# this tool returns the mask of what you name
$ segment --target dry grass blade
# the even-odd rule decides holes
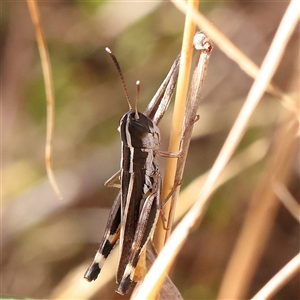
[[[44,37],[39,14],[38,8],[34,0],[27,0],[28,5],[32,21],[35,27],[36,33],[36,37],[40,54],[41,61],[44,79],[46,92],[47,110],[47,128],[46,137],[45,156],[45,160],[47,173],[50,183],[58,197],[62,200],[62,195],[57,184],[53,171],[52,166],[52,145],[54,126],[54,107],[55,103],[54,98],[54,92],[51,65],[46,43]]]
[[[294,0],[290,4],[281,22],[260,70],[257,77],[250,90],[245,103],[235,123],[232,128],[226,141],[209,175],[207,180],[199,194],[196,202],[191,209],[176,228],[147,275],[146,276],[143,287],[137,297],[141,299],[151,298],[153,288],[161,278],[162,273],[169,269],[174,259],[183,245],[190,231],[202,217],[208,204],[209,198],[212,194],[217,181],[239,143],[246,129],[250,119],[254,111],[269,83],[283,55],[284,50],[295,26],[298,20],[298,2]]]
[[[198,118],[197,113],[202,94],[203,86],[206,76],[208,64],[211,52],[213,48],[211,43],[209,39],[201,32],[195,33],[194,40],[193,40],[195,49],[199,50],[199,56],[197,66],[194,71],[186,106],[184,110],[184,115],[183,126],[181,136],[181,155],[178,161],[176,169],[175,180],[175,185],[181,182],[184,168],[192,133],[193,126],[195,122]],[[163,281],[165,276],[164,274],[168,271],[168,267],[161,273],[159,273],[159,278],[156,284],[146,297],[154,297],[154,292],[157,288]],[[145,283],[141,287],[136,298],[145,297],[144,290],[148,288],[147,287],[148,282],[145,279]],[[171,210],[174,214],[174,203],[172,198],[173,209]],[[168,227],[170,227],[170,223],[168,223]]]
[[[283,286],[284,286],[286,282],[292,278],[296,273],[300,271],[300,254],[298,254],[287,264],[268,282],[251,300],[254,300],[269,299]]]
[[[274,185],[274,191],[283,204],[293,217],[300,223],[300,206],[294,198],[290,193],[286,187],[278,182],[275,182]]]
[[[168,300],[170,299],[175,300],[183,300],[183,299],[180,293],[168,275],[166,273],[164,280],[164,281],[160,290],[157,298],[161,300],[165,299]],[[147,245],[147,269],[151,269],[150,268],[153,264],[157,256],[157,253],[151,241]],[[141,281],[137,283],[136,287],[133,292],[131,299],[138,299],[135,297],[143,283],[143,281]]]
[[[191,20],[189,12],[187,12],[185,23],[182,46],[180,67],[179,71],[174,108],[172,125],[168,150],[171,152],[175,152],[179,150],[180,141],[182,129],[186,99],[188,91],[189,77],[191,65],[193,48],[192,45],[196,26]],[[164,176],[161,199],[165,199],[174,187],[174,183],[177,164],[177,159],[167,159],[166,164],[166,168]],[[164,245],[168,234],[164,228],[162,221],[160,219],[158,222],[153,241],[156,249],[159,253]],[[164,208],[164,214],[167,218],[169,227],[173,220],[173,216],[169,216],[171,204],[169,200]],[[197,9],[199,2],[197,1],[188,1],[189,11],[193,9]]]
[[[223,280],[218,298],[219,299],[229,298],[236,299],[244,298],[250,284],[268,238],[275,218],[280,205],[273,190],[273,186],[274,182],[286,183],[296,148],[296,143],[295,134],[299,125],[292,114],[292,117],[287,119],[283,124],[279,124],[279,132],[274,136],[275,144],[272,148],[273,151],[266,167],[266,170],[259,182],[259,186],[255,190],[251,200],[250,207],[236,246]],[[283,138],[285,142],[283,146],[282,142]]]
[[[209,60],[213,47],[211,42],[203,32],[197,32],[194,38],[194,43],[195,49],[199,51],[198,62],[192,77],[191,85],[186,106],[185,111],[184,124],[182,132],[181,143],[181,156],[178,160],[175,179],[175,183],[179,183],[182,181],[183,173],[187,157],[193,130],[194,124],[198,120],[199,116],[197,116],[198,110],[200,104],[204,83],[206,77]],[[172,220],[175,213],[175,205],[171,205]],[[168,228],[172,225],[168,224]],[[171,201],[174,201],[173,197]]]
[[[228,57],[237,63],[246,74],[255,79],[259,71],[259,67],[237,47],[223,34],[207,19],[199,12],[195,10],[191,12],[191,16],[195,23],[213,40],[214,44],[218,46]],[[276,97],[282,100],[283,105],[290,110],[296,113],[298,110],[294,100],[288,95],[283,92],[270,81],[266,90]],[[187,7],[185,1],[181,0],[170,0],[176,7],[184,13],[187,11]]]
[[[252,144],[247,148],[237,155],[229,162],[228,166],[222,174],[215,187],[216,189],[247,169],[252,166],[259,161],[264,158],[267,152],[268,144],[267,140],[258,140]],[[185,214],[192,205],[194,200],[195,196],[208,177],[209,172],[207,172],[192,181],[180,194],[178,200],[178,206],[176,210],[175,218],[175,222],[179,221]]]

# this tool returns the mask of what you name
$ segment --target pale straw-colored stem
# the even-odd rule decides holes
[[[297,23],[299,15],[298,8],[298,0],[292,0],[281,22],[260,70],[250,90],[245,103],[224,145],[221,150],[219,155],[204,185],[197,198],[197,200],[191,209],[176,228],[172,234],[150,270],[146,276],[143,285],[139,291],[136,299],[151,299],[153,294],[153,288],[158,282],[163,280],[164,274],[170,268],[173,261],[182,247],[190,231],[202,218],[215,185],[222,172],[228,163],[239,143],[248,125],[249,121],[278,66],[283,54],[285,48],[293,30]]]
[[[273,296],[274,296],[276,292],[280,290],[280,288],[284,286],[284,284],[290,280],[296,273],[300,271],[300,253],[299,253],[291,260],[262,288],[251,300],[256,300],[269,299]]]
[[[179,149],[182,128],[189,81],[193,48],[193,39],[196,26],[191,20],[189,11],[198,8],[198,1],[191,0],[187,2],[189,7],[186,17],[184,30],[179,73],[173,115],[173,119],[171,127],[170,139],[168,151],[173,152],[177,152]],[[177,164],[177,159],[173,158],[169,158],[166,162],[166,166],[163,183],[161,198],[163,201],[167,196],[174,187],[174,182]],[[153,241],[155,247],[158,252],[160,252],[166,241],[166,235],[167,233],[164,227],[161,219],[159,219]],[[164,206],[164,215],[168,218],[170,210],[170,201]]]
[[[225,36],[219,29],[214,26],[212,22],[205,17],[201,12],[195,10],[191,12],[191,17],[200,29],[204,31],[207,36],[213,41],[214,45],[218,46],[222,52],[228,56],[232,60],[238,64],[242,70],[252,78],[256,78],[259,71],[259,67],[246,55]],[[287,94],[283,92],[276,86],[271,82],[269,82],[266,90],[276,97],[280,99],[285,107],[297,114],[298,110],[297,105],[293,99]],[[187,6],[185,0],[170,0],[179,10],[186,14],[187,10]],[[300,119],[300,116],[298,115],[296,116]],[[297,13],[297,7],[296,10]]]

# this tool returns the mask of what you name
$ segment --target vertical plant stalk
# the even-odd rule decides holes
[[[261,289],[251,300],[254,300],[269,299],[276,294],[276,292],[280,290],[280,288],[284,286],[285,283],[293,277],[296,273],[300,271],[300,253],[299,253],[291,260]]]
[[[179,71],[173,115],[169,146],[168,151],[172,152],[176,152],[179,150],[182,127],[187,94],[188,92],[188,87],[191,65],[193,48],[192,45],[196,26],[192,21],[190,17],[190,11],[198,8],[199,1],[189,0],[188,3],[188,10],[186,15],[182,46],[180,67]],[[170,192],[174,187],[174,182],[177,164],[177,159],[173,158],[166,160],[166,166],[161,197],[162,200],[166,199]],[[158,253],[160,252],[164,245],[166,240],[167,234],[166,230],[164,228],[161,218],[159,218],[153,240],[154,245]],[[170,204],[172,203],[168,200],[163,210],[168,223],[169,225]]]
[[[282,123],[278,125],[279,129],[274,138],[274,144],[271,148],[272,152],[262,177],[259,181],[259,184],[255,190],[251,200],[246,218],[234,250],[225,273],[218,297],[218,299],[244,299],[248,290],[271,231],[272,227],[280,205],[274,190],[274,183],[286,183],[289,176],[292,162],[295,154],[296,146],[296,137],[299,125],[294,115],[290,113],[290,116]]]
[[[199,11],[193,10],[195,11],[191,11],[191,17],[196,24],[214,41],[214,45],[219,47],[219,49],[225,53],[230,59],[237,63],[244,72],[251,77],[255,79],[259,71],[259,67],[246,55],[236,46],[219,30],[203,15]],[[282,101],[282,104],[288,109],[296,113],[298,112],[298,107],[294,100],[287,94],[282,91],[275,85],[271,82],[268,83],[267,91]],[[187,10],[187,6],[185,0],[170,0],[179,10],[186,14]]]
[[[175,229],[162,250],[154,264],[145,277],[143,287],[139,290],[138,299],[144,299],[151,298],[153,287],[157,285],[162,279],[164,273],[170,268],[173,261],[182,247],[189,233],[194,226],[198,225],[203,216],[213,192],[218,179],[235,151],[260,100],[270,81],[276,70],[283,55],[284,50],[290,37],[292,32],[296,25],[299,17],[298,0],[292,0],[288,7],[286,12],[281,22],[260,70],[250,90],[244,105],[233,126],[217,158],[205,183],[199,194],[195,203]]]
[[[45,41],[41,24],[39,12],[35,0],[27,0],[28,5],[32,21],[34,25],[36,33],[36,37],[41,60],[46,93],[47,109],[47,125],[46,134],[45,157],[45,162],[47,174],[51,185],[53,188],[57,196],[62,200],[62,195],[57,184],[52,167],[52,145],[54,126],[54,110],[55,104],[53,82],[50,60],[46,43]]]
[[[199,55],[197,65],[194,71],[185,110],[184,122],[181,137],[181,156],[178,160],[176,172],[175,177],[175,184],[181,183],[184,169],[186,161],[191,138],[194,125],[198,118],[197,114],[200,103],[202,93],[205,79],[206,79],[207,70],[210,56],[213,49],[212,43],[203,32],[199,32],[194,36],[194,40],[193,42],[195,49],[199,51]],[[167,227],[171,228],[174,217],[175,211],[175,205],[174,201],[176,200],[179,191],[176,191],[176,194],[172,197],[171,201],[171,206],[169,218]],[[166,233],[170,236],[170,230]]]
[[[186,107],[181,138],[181,157],[179,158],[175,176],[175,183],[180,183],[191,137],[193,127],[194,123],[197,119],[197,112],[201,96],[203,85],[206,75],[209,58],[212,50],[212,45],[209,39],[202,33],[198,32],[194,38],[194,46],[200,52],[197,66],[194,72]],[[140,288],[136,295],[136,299],[153,299],[162,283],[168,271],[175,256],[171,250],[165,251],[165,247],[161,252],[167,253],[169,263],[166,267],[163,263],[159,272],[153,272],[151,268],[149,272],[145,277],[144,282],[139,288]]]

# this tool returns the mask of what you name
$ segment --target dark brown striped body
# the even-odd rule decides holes
[[[122,144],[121,151],[122,155],[121,160],[121,174],[120,178],[121,188],[121,192],[119,197],[121,197],[121,205],[119,209],[116,205],[114,214],[110,216],[107,226],[105,237],[95,257],[94,261],[86,272],[85,277],[88,281],[95,280],[99,273],[105,260],[114,246],[118,239],[120,239],[120,253],[119,264],[117,273],[118,293],[123,294],[128,291],[132,282],[136,266],[140,256],[152,234],[156,223],[159,211],[159,199],[161,184],[161,176],[155,158],[157,152],[159,148],[160,138],[160,133],[158,127],[147,117],[141,113],[137,113],[132,109],[121,118],[119,128]]]
[[[118,285],[117,292],[121,294],[127,293],[130,288],[136,266],[140,255],[152,234],[155,226],[158,215],[160,203],[161,177],[155,158],[159,145],[159,130],[156,125],[158,124],[168,107],[177,81],[180,61],[180,54],[174,62],[168,74],[158,90],[150,102],[144,114],[137,113],[132,109],[122,117],[119,128],[122,142],[122,150],[121,167],[120,171],[113,175],[105,184],[107,186],[117,186],[121,189],[112,206],[106,226],[104,235],[102,239],[94,260],[85,273],[84,278],[89,281],[96,280],[106,259],[119,239],[120,241],[120,256],[117,275],[117,279]],[[120,178],[120,185],[112,183]]]
[[[121,176],[121,219],[120,258],[117,276],[117,281],[119,284],[117,291],[122,294],[130,287],[134,273],[139,257],[151,235],[157,219],[159,209],[160,181],[160,175],[158,167],[155,160],[155,156],[159,146],[160,133],[158,127],[147,117],[140,113],[136,114],[135,111],[131,110],[123,116],[120,122],[120,131],[122,143]]]

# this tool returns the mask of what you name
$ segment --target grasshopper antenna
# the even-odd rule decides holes
[[[117,59],[110,49],[107,46],[105,49],[111,57],[116,67],[120,77],[124,90],[127,102],[130,110],[132,109],[132,105],[131,105],[129,96],[128,92],[123,75],[119,64]]]
[[[136,87],[137,91],[136,95],[135,108],[135,119],[137,120],[139,119],[138,110],[137,108],[140,94],[140,81],[138,81],[140,80],[136,81]]]

